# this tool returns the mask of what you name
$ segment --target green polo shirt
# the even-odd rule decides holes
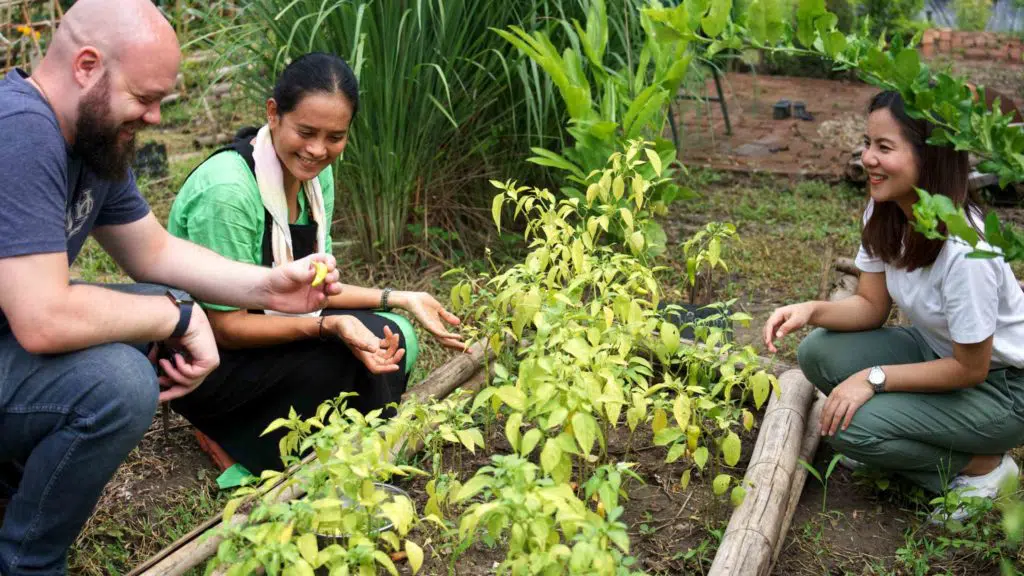
[[[265,212],[255,177],[242,156],[233,150],[219,153],[208,159],[195,170],[182,186],[173,203],[168,222],[168,229],[171,234],[198,244],[232,260],[258,265],[262,265],[262,245],[265,226]],[[334,208],[334,184],[332,167],[328,166],[318,176],[324,200],[325,213],[330,219]],[[295,224],[309,224],[310,220],[306,206],[305,194],[298,194],[299,217]],[[222,311],[237,310],[232,307],[202,303],[204,307]],[[327,246],[332,246],[332,240],[328,229]]]

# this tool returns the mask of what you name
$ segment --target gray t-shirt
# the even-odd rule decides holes
[[[111,182],[100,179],[79,159],[74,157],[60,130],[55,113],[37,90],[26,81],[24,72],[15,69],[0,81],[0,258],[42,253],[66,252],[70,264],[74,261],[91,230],[97,226],[125,224],[139,220],[149,213],[149,208],[139,192],[131,170],[123,182]],[[0,312],[0,333],[8,332],[7,321]]]

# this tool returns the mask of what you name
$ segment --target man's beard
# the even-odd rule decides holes
[[[104,73],[103,77],[83,98],[79,105],[75,141],[72,149],[100,179],[117,182],[125,180],[135,155],[135,140],[134,133],[130,140],[124,142],[120,136],[122,125],[113,123],[110,102],[110,81],[108,73]]]

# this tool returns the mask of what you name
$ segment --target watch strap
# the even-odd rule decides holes
[[[178,322],[169,338],[181,338],[186,332],[190,323],[194,302],[189,299],[183,299],[178,297],[169,290],[166,295],[178,306],[179,312],[179,318]]]

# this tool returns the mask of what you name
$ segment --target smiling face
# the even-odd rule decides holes
[[[136,132],[149,125],[157,125],[160,120],[160,103],[175,84],[180,55],[176,48],[153,46],[139,49],[140,53],[128,55],[116,64],[108,65],[95,82],[83,95],[78,105],[74,149],[101,178],[118,181],[126,177],[128,169],[134,157]]]
[[[900,124],[888,108],[881,108],[870,113],[867,123],[867,133],[865,137],[865,148],[861,158],[868,177],[870,196],[876,203],[894,202],[903,207],[911,206],[917,199],[915,188],[919,179],[919,162],[914,146],[905,136]]]
[[[349,127],[352,117],[352,107],[342,93],[312,92],[302,97],[292,111],[279,115],[276,101],[272,98],[268,100],[267,109],[268,119],[277,155],[286,171],[299,182],[311,180],[342,154],[347,143]]]

